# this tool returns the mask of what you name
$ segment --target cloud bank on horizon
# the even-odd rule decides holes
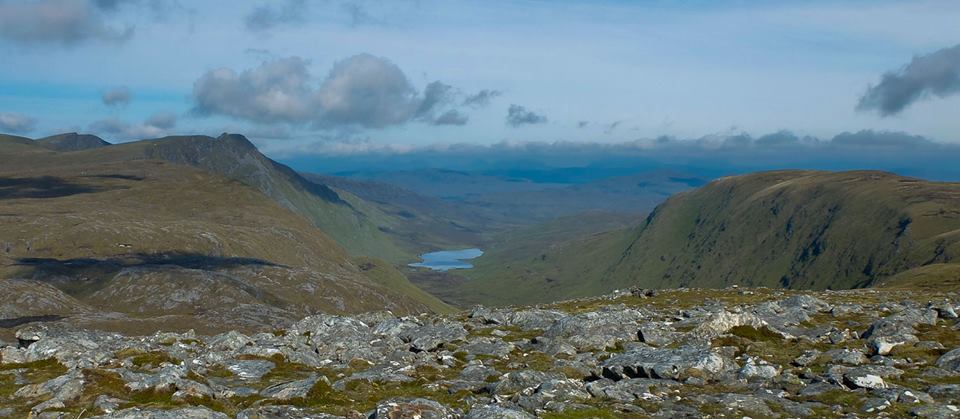
[[[581,142],[502,142],[482,145],[460,143],[413,147],[366,142],[360,142],[348,145],[329,143],[325,147],[308,149],[280,156],[281,160],[301,171],[334,174],[344,174],[383,171],[431,170],[435,169],[474,172],[509,172],[515,170],[547,171],[571,168],[585,168],[602,175],[630,174],[646,170],[677,170],[709,177],[738,174],[762,170],[797,169],[844,170],[882,170],[934,180],[960,181],[960,167],[955,163],[960,154],[960,144],[936,142],[924,137],[900,132],[863,130],[856,132],[845,132],[825,139],[783,131],[757,136],[741,133],[711,135],[698,138],[662,137],[615,143]]]
[[[306,150],[349,148],[356,144],[400,144],[415,148],[431,144],[497,144],[505,142],[633,143],[639,138],[700,138],[719,131],[769,132],[788,128],[812,137],[864,130],[912,132],[946,142],[960,142],[960,44],[960,3],[944,0],[745,3],[737,1],[676,3],[573,0],[561,10],[546,3],[511,0],[419,0],[237,1],[228,6],[212,0],[0,0],[0,52],[18,65],[0,67],[0,131],[44,135],[62,131],[90,131],[117,142],[176,133],[245,132],[264,148],[283,154]]]

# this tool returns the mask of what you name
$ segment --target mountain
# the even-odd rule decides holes
[[[165,159],[147,158],[171,151],[160,144],[113,145],[86,151],[56,152],[39,145],[9,141],[17,147],[0,144],[0,287],[7,291],[0,298],[0,313],[6,321],[41,316],[67,317],[88,326],[145,333],[162,328],[173,329],[223,330],[230,328],[260,331],[311,313],[354,313],[383,310],[412,314],[427,311],[445,311],[451,308],[410,284],[402,274],[378,259],[353,257],[334,240],[306,219],[248,184],[214,172],[170,162],[170,153]],[[230,158],[240,159],[235,167],[243,167],[254,154],[248,151],[244,154],[219,153],[217,162],[197,155],[189,156],[212,166],[230,167]],[[144,150],[139,160],[131,150]]]
[[[37,143],[43,147],[58,151],[75,151],[93,149],[110,145],[111,144],[96,136],[87,134],[68,133],[55,135],[36,140]]]
[[[526,301],[533,302],[593,294],[630,286],[655,288],[757,286],[803,289],[845,289],[907,282],[915,284],[935,274],[947,278],[959,271],[954,263],[960,252],[960,184],[930,182],[881,172],[861,171],[847,172],[781,171],[722,178],[696,190],[677,194],[656,208],[644,222],[634,227],[568,240],[516,261],[494,251],[476,260],[477,271],[465,274],[475,279],[456,292],[462,296],[476,295],[472,302],[490,303]]]
[[[214,174],[237,180],[258,190],[284,207],[301,215],[330,236],[353,255],[375,257],[396,263],[410,261],[420,249],[406,243],[398,244],[380,229],[391,218],[349,193],[339,193],[324,185],[308,181],[291,169],[268,158],[258,151],[254,145],[241,135],[224,134],[217,138],[205,136],[174,136],[157,139],[139,141],[77,151],[69,153],[71,161],[93,164],[141,160],[158,160],[195,167]]]
[[[844,289],[874,285],[880,280],[913,269],[937,263],[950,263],[960,252],[960,184],[928,182],[881,172],[861,171],[836,173],[801,171],[764,173],[720,179],[699,190],[672,198],[658,208],[638,231],[618,262],[605,275],[606,280],[618,282],[633,278],[630,282],[653,287],[682,286],[720,287],[732,284],[810,289]]]

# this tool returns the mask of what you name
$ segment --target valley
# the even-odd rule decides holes
[[[434,171],[368,177],[303,174],[267,158],[241,135],[171,137],[113,145],[92,136],[66,134],[42,140],[0,136],[0,324],[0,350],[0,413],[19,415],[51,411],[133,417],[164,415],[207,417],[406,417],[413,412],[450,417],[617,417],[738,415],[824,417],[866,413],[947,414],[955,400],[956,319],[960,233],[960,186],[876,172],[771,171],[709,180],[663,171],[595,178],[556,171],[502,174]],[[766,398],[758,390],[781,392]]]
[[[55,419],[838,419],[903,418],[960,419],[960,2],[945,0],[804,1],[410,0],[0,0],[0,303],[0,418]]]

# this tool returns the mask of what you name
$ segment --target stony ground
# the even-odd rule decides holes
[[[347,317],[312,315],[282,330],[248,336],[235,332],[213,336],[161,333],[140,338],[72,328],[56,323],[26,325],[17,331],[18,342],[0,349],[0,417],[194,417],[283,418],[306,417],[392,418],[663,417],[862,417],[885,416],[958,417],[960,402],[960,337],[956,310],[960,295],[951,293],[875,290],[805,293],[763,289],[634,291],[531,308],[481,309],[448,316],[396,317],[387,312]]]

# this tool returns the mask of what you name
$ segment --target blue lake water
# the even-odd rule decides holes
[[[446,271],[454,269],[468,269],[473,268],[473,265],[464,261],[476,258],[483,255],[483,251],[476,248],[469,248],[471,249],[441,251],[422,254],[420,257],[423,261],[416,263],[412,263],[407,266],[414,267],[421,267],[430,269],[436,271]]]

